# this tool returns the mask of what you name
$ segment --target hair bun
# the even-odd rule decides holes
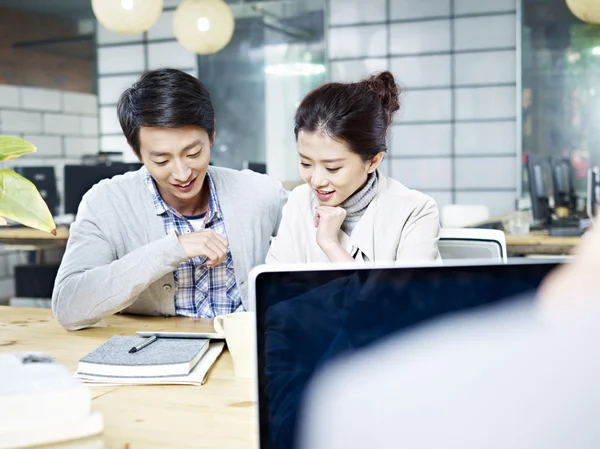
[[[390,71],[385,71],[375,75],[370,76],[366,81],[370,89],[375,92],[380,99],[386,116],[387,125],[389,126],[392,122],[394,113],[400,109],[400,100],[399,102],[400,89],[393,75]]]

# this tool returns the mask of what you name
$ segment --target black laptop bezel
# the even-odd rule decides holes
[[[287,282],[291,279],[304,280],[309,276],[315,279],[315,285],[322,285],[329,281],[343,277],[347,277],[358,272],[371,271],[376,271],[387,276],[396,276],[408,277],[417,281],[452,276],[460,272],[472,274],[482,273],[486,275],[493,274],[499,277],[511,275],[515,277],[523,277],[538,275],[541,279],[563,262],[560,260],[510,260],[506,263],[483,263],[475,265],[467,261],[449,264],[425,266],[344,266],[326,265],[312,266],[308,265],[284,266],[260,266],[255,268],[251,274],[253,285],[251,294],[256,310],[258,389],[259,429],[259,449],[271,449],[268,405],[264,395],[266,391],[265,322],[267,305],[264,296],[265,287],[275,278],[279,278],[279,282]],[[461,309],[451,310],[444,314],[433,317],[429,321],[450,314],[474,309],[511,300],[511,298],[505,298],[501,300]],[[426,321],[414,324],[415,328]]]

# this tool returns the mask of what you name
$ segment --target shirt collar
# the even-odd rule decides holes
[[[177,216],[182,217],[181,214],[165,203],[159,192],[154,180],[145,167],[144,168],[144,180],[151,194],[156,215],[162,215],[167,212],[169,212]],[[215,186],[210,174],[207,171],[206,176],[209,186],[209,206],[205,218],[205,222],[207,223],[211,222],[214,218],[221,218],[221,212],[217,198]]]

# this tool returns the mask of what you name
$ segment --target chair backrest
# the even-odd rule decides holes
[[[502,262],[507,262],[506,238],[503,231],[490,229],[452,228],[442,228],[440,234],[438,245],[442,261],[465,259],[491,259]]]
[[[488,207],[484,205],[467,205],[452,204],[443,206],[441,220],[442,226],[450,228],[460,228],[472,225],[489,219],[490,215],[490,212]]]

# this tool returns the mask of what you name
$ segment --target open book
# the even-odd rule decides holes
[[[206,379],[207,373],[222,351],[224,346],[224,342],[213,342],[203,339],[183,339],[161,338],[136,353],[129,353],[129,349],[144,340],[141,338],[115,335],[105,343],[81,359],[75,377],[88,384],[117,385],[176,384],[202,385]]]

